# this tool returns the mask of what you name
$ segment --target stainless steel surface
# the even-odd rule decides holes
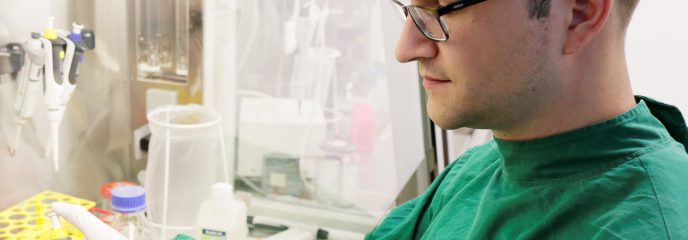
[[[128,59],[127,52],[128,46],[126,25],[119,21],[126,19],[126,1],[84,0],[72,1],[55,1],[53,11],[59,20],[55,26],[62,29],[69,29],[67,24],[76,21],[96,31],[97,42],[95,51],[86,54],[86,61],[81,67],[81,79],[68,105],[61,128],[61,170],[57,173],[53,172],[50,160],[44,156],[44,149],[49,139],[44,105],[37,106],[36,115],[33,122],[26,125],[21,145],[15,157],[10,157],[5,145],[14,134],[15,130],[12,107],[17,86],[13,83],[0,86],[0,194],[0,209],[4,209],[44,190],[51,190],[91,200],[97,200],[100,186],[110,181],[134,178],[131,168],[130,145]],[[27,25],[42,26],[42,19],[25,18]],[[23,12],[20,8],[0,9],[0,11]],[[26,11],[41,6],[33,6],[27,2]],[[22,39],[28,39],[28,36],[17,36]],[[42,28],[32,29],[41,32]]]

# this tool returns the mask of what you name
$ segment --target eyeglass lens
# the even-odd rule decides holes
[[[446,37],[443,30],[438,18],[430,10],[419,7],[411,6],[408,9],[408,10],[417,25],[424,34],[430,38],[439,40],[440,39],[445,39]]]

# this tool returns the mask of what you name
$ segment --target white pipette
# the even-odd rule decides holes
[[[15,121],[17,129],[15,135],[14,143],[10,148],[10,154],[14,156],[19,143],[23,126],[27,121],[33,115],[36,103],[36,99],[41,92],[41,86],[43,75],[43,68],[45,63],[46,53],[42,46],[43,46],[39,33],[32,33],[32,39],[27,42],[26,46],[26,50],[28,57],[23,69],[19,76],[18,82],[19,81],[17,94],[14,107],[15,113]]]
[[[69,41],[65,41],[65,39],[57,36],[57,33],[53,27],[54,16],[46,19],[47,28],[44,31],[42,40],[47,53],[46,57],[45,74],[45,88],[44,95],[47,108],[47,115],[50,125],[52,140],[51,144],[52,150],[53,160],[55,171],[59,171],[59,129],[65,109],[62,95],[65,81],[64,76],[64,60],[70,53],[65,53],[65,49],[69,51]],[[74,46],[72,42],[71,46],[71,55],[74,55]]]
[[[47,27],[41,40],[49,42],[45,48],[49,55],[46,57],[45,76],[45,90],[44,94],[47,107],[47,115],[50,125],[52,141],[49,147],[52,152],[52,156],[55,172],[59,171],[59,129],[65,112],[66,106],[75,90],[78,76],[78,66],[85,51],[92,50],[95,46],[95,36],[91,30],[85,31],[82,25],[74,24],[72,32],[60,32],[59,36],[53,26],[53,22],[54,17],[47,18]]]

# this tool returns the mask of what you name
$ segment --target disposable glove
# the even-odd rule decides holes
[[[82,206],[59,202],[54,202],[52,206],[53,211],[67,220],[80,230],[84,235],[86,239],[95,240],[128,240],[125,236],[121,234],[84,209]]]

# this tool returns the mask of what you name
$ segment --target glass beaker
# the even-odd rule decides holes
[[[225,155],[223,133],[221,123],[221,114],[198,105],[177,105],[162,107],[152,111],[147,116],[152,134],[149,149],[149,154],[145,184],[146,191],[147,213],[155,231],[156,239],[169,239],[179,234],[192,235],[196,222],[195,218],[203,201],[211,195],[208,186],[220,181],[229,182],[230,177]]]

